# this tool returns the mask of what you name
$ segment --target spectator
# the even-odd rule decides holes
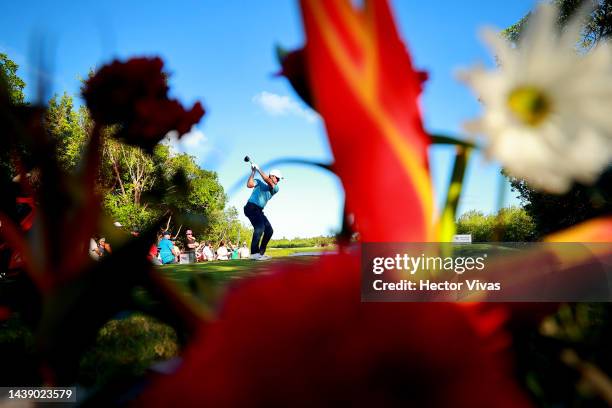
[[[226,246],[226,247],[228,251],[228,258],[231,259],[237,259],[237,252],[235,255],[235,252],[237,249],[231,241],[228,241],[228,243]]]
[[[198,248],[199,244],[196,240],[193,234],[192,230],[187,230],[186,233],[186,242],[187,248],[186,252],[188,253],[190,263],[196,262],[196,249]]]
[[[203,250],[203,257],[205,261],[210,261],[214,260],[214,255],[210,242],[207,242],[204,247]]]
[[[224,243],[224,241],[221,241],[220,244],[219,248],[217,250],[217,260],[228,260],[228,250]]]
[[[106,256],[112,253],[112,250],[110,244],[106,242],[106,240],[103,236],[99,241],[98,248],[99,252],[99,256],[102,257]]]
[[[159,253],[158,248],[158,243],[155,243],[151,245],[149,252],[147,256],[148,260],[155,265],[161,265],[162,263],[160,259],[158,257]],[[158,242],[160,241],[160,237],[158,234],[157,241]]]
[[[186,233],[186,238],[187,248],[191,250],[195,250],[199,245],[199,244],[194,236],[192,230],[187,230]]]
[[[180,246],[178,246],[175,240],[172,240],[173,247],[172,251],[175,257],[175,259],[176,263],[180,263],[180,257],[182,250]]]
[[[97,243],[95,239],[94,238],[90,238],[89,250],[89,254],[92,259],[97,261],[101,258],[101,253]]]
[[[163,232],[163,237],[158,245],[159,254],[161,259],[162,264],[169,264],[176,263],[176,258],[174,248],[174,244],[170,240],[171,234],[168,230]]]
[[[246,242],[243,242],[243,246],[238,250],[239,258],[242,259],[248,259],[250,256],[250,251],[248,247]]]

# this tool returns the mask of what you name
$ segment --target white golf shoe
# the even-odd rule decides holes
[[[271,258],[270,256],[266,255],[260,255],[260,256],[257,260],[261,261],[270,260]]]
[[[261,259],[261,255],[258,253],[256,254],[254,254],[250,255],[249,259],[254,260],[259,260]]]

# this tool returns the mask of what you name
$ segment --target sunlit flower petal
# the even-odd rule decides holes
[[[484,31],[484,37],[499,62],[499,67],[490,71],[477,67],[460,75],[473,89],[484,105],[485,113],[479,120],[470,124],[468,132],[484,134],[488,139],[488,154],[499,160],[511,176],[525,179],[536,188],[555,193],[565,193],[575,181],[591,185],[612,160],[612,118],[609,113],[612,106],[612,52],[607,44],[603,43],[582,56],[575,49],[580,30],[580,21],[576,17],[560,35],[557,26],[557,10],[552,5],[542,5],[532,17],[518,47],[513,48],[493,31]]]

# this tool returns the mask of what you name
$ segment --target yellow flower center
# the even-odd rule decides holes
[[[508,96],[507,103],[509,108],[518,119],[531,126],[537,126],[547,117],[551,110],[551,102],[547,95],[541,90],[532,86],[524,86],[514,89]]]

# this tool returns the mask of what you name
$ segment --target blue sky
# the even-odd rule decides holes
[[[43,44],[52,64],[46,69],[54,92],[78,95],[81,79],[89,70],[117,58],[158,55],[165,59],[173,95],[185,103],[201,100],[207,109],[207,115],[190,136],[177,145],[179,149],[196,156],[201,166],[217,171],[221,182],[230,194],[230,203],[241,212],[250,192],[245,188],[230,189],[249,172],[242,159],[247,153],[260,164],[282,157],[299,157],[331,162],[331,156],[321,120],[300,102],[286,81],[272,75],[278,68],[274,54],[275,43],[291,49],[302,45],[303,35],[297,1],[265,0],[249,2],[235,0],[217,1],[74,1],[60,0],[50,2],[22,0],[4,3],[0,17],[0,49],[21,65],[19,73],[29,85],[35,83],[36,71],[31,44]],[[481,107],[468,90],[454,79],[456,70],[480,62],[491,64],[491,58],[476,34],[483,25],[505,28],[520,19],[533,5],[532,1],[517,0],[504,2],[480,0],[424,2],[394,0],[392,4],[400,30],[418,68],[430,71],[422,101],[426,128],[431,131],[458,134],[464,121],[478,115]],[[343,194],[339,181],[333,176],[311,167],[280,167],[287,178],[281,185],[281,193],[268,203],[266,212],[275,230],[275,237],[311,236],[335,232],[339,228]],[[490,212],[495,210],[499,180],[499,167],[476,154],[468,168],[466,189],[458,212],[474,209]],[[447,147],[433,147],[430,154],[437,201],[441,206],[450,172],[453,150]],[[508,188],[506,205],[518,203]],[[34,87],[28,87],[26,94],[31,99],[35,97]]]

